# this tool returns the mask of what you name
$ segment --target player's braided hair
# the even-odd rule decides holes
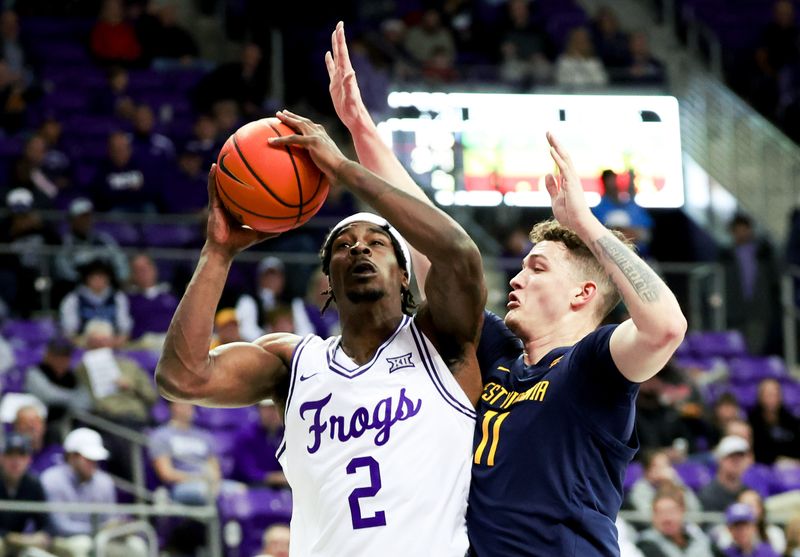
[[[607,316],[621,300],[621,295],[608,274],[589,248],[573,230],[563,226],[554,219],[538,222],[531,230],[529,238],[534,244],[541,241],[548,241],[559,242],[565,246],[573,261],[581,279],[587,278],[598,284],[598,291],[601,297],[601,302],[598,309],[598,315],[601,320]],[[619,231],[608,230],[613,235],[629,248],[635,251],[634,245]]]
[[[330,277],[330,263],[332,255],[331,248],[334,241],[344,229],[344,228],[333,235],[331,235],[322,247],[319,254],[322,265],[322,271],[326,276]],[[401,309],[404,314],[413,315],[413,311],[417,306],[411,289],[406,287],[401,287]],[[398,241],[393,234],[390,233],[387,226],[382,226],[391,242],[399,266],[404,269],[408,269],[408,265],[404,254]],[[327,299],[320,312],[324,313],[331,303],[336,301],[332,288],[320,293],[327,296]]]

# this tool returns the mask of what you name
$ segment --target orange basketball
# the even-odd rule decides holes
[[[256,230],[275,233],[284,232],[304,224],[316,213],[325,201],[329,188],[328,181],[305,150],[299,147],[270,146],[267,138],[295,134],[293,130],[275,118],[266,118],[245,124],[228,138],[219,153],[216,176],[218,193],[224,206],[239,222]]]

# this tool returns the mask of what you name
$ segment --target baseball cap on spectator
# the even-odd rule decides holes
[[[60,336],[56,336],[47,343],[47,351],[53,354],[60,355],[72,355],[76,346],[67,338]]]
[[[83,215],[89,213],[91,213],[94,209],[93,203],[87,198],[80,197],[75,199],[70,203],[68,211],[70,217],[74,217]]]
[[[17,433],[11,432],[6,438],[3,448],[3,454],[15,453],[27,455],[32,453],[32,446],[30,440],[27,436]]]
[[[28,212],[32,209],[34,200],[33,195],[27,188],[15,188],[10,190],[6,196],[6,205],[12,213],[16,213],[16,214]]]
[[[225,308],[218,311],[215,316],[214,324],[217,329],[233,322],[239,322],[234,308]]]
[[[63,445],[65,453],[76,453],[89,460],[95,461],[106,460],[109,456],[109,452],[103,445],[101,436],[95,431],[88,428],[78,428],[69,433],[65,439]]]
[[[728,525],[747,522],[755,522],[755,515],[750,505],[743,503],[734,503],[727,508],[726,513],[726,522]]]
[[[282,261],[278,258],[274,256],[267,256],[260,261],[257,268],[257,274],[260,275],[265,272],[270,271],[284,272],[284,265]]]
[[[722,439],[714,450],[714,455],[717,461],[734,454],[744,454],[750,452],[750,445],[744,438],[730,434]]]

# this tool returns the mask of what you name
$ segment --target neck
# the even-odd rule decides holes
[[[555,348],[571,346],[575,344],[595,329],[594,325],[587,323],[576,323],[572,320],[568,320],[563,323],[551,325],[548,329],[539,331],[532,331],[530,335],[520,335],[525,351],[525,365],[531,365],[536,363]]]
[[[737,490],[741,485],[741,480],[734,475],[730,474],[720,473],[718,477],[719,482],[725,487],[731,490]]]
[[[397,309],[387,310],[385,305],[371,304],[360,304],[356,306],[351,306],[345,310],[340,311],[342,330],[341,348],[354,362],[360,365],[369,361],[373,356],[380,345],[395,331],[404,315]]]
[[[184,430],[189,429],[190,424],[185,422],[172,419],[170,423],[174,427],[178,429],[182,429]]]

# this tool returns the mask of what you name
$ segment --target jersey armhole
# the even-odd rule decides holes
[[[316,335],[308,334],[296,345],[293,351],[290,362],[290,368],[289,387],[283,416],[284,424],[284,435],[276,452],[276,458],[280,458],[286,447],[285,428],[296,381],[298,363],[304,349]]]
[[[443,377],[431,354],[430,342],[412,319],[409,328],[424,368],[437,391],[448,405],[461,414],[474,421],[477,417],[476,412],[463,391],[451,373],[447,370],[448,377]]]

